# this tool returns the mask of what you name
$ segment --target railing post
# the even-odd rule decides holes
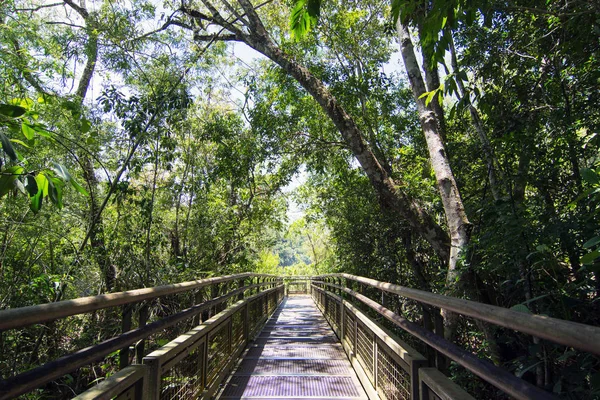
[[[372,356],[373,362],[373,385],[376,392],[378,387],[379,382],[378,371],[378,362],[379,364],[378,355],[378,348],[379,344],[378,342],[379,340],[377,336],[373,332],[373,358]]]
[[[244,287],[245,283],[245,279],[243,278],[238,281],[238,289],[240,289]],[[242,291],[238,296],[238,300],[243,300],[244,298],[244,291]]]
[[[201,302],[204,302],[209,300],[209,295],[208,293],[209,289],[205,288],[203,288],[200,293],[201,298]],[[209,319],[210,317],[210,309],[205,309],[202,313],[201,318],[201,322],[203,322]]]
[[[219,284],[214,284],[210,286],[210,300],[214,299],[214,298],[218,297],[219,293]],[[209,318],[218,313],[219,312],[217,309],[218,305],[215,304],[212,308],[211,306],[211,311],[209,314]]]
[[[148,380],[147,389],[148,393],[144,395],[144,398],[148,400],[160,400],[161,374],[161,359],[152,357],[147,357],[143,359],[144,366],[145,364],[148,368]]]
[[[433,311],[434,323],[435,333],[439,336],[444,337],[444,326],[443,319],[439,308],[434,308]],[[447,371],[448,365],[448,361],[446,357],[440,352],[436,351],[436,365],[437,369],[444,373]]]
[[[250,335],[249,316],[249,303],[247,302],[243,309],[242,313],[243,323],[243,327],[245,344],[247,345],[250,339]]]
[[[434,332],[434,327],[431,320],[432,316],[428,306],[421,303],[418,303],[421,305],[423,321],[423,327],[430,332]],[[430,346],[426,344],[426,356],[429,362],[429,366],[435,366],[436,362],[436,351]]]
[[[200,290],[196,290],[194,294],[194,301],[195,305],[202,303],[203,299],[201,288]],[[197,326],[198,325],[202,322],[202,318],[201,313],[200,314],[196,314],[193,319],[193,326]]]
[[[146,325],[149,315],[149,305],[147,302],[143,302],[142,306],[138,313],[138,320],[139,322],[138,327],[140,328]],[[146,339],[142,339],[136,344],[135,349],[136,364],[141,364],[144,354],[145,347],[145,343]]]
[[[122,334],[130,330],[131,330],[132,324],[132,305],[126,305],[122,307]],[[129,365],[129,345],[120,350],[119,355],[119,368],[123,369]]]

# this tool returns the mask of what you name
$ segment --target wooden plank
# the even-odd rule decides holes
[[[435,393],[441,400],[476,400],[460,387],[453,382],[441,372],[435,368],[421,368],[419,371],[419,378],[421,389],[420,400],[430,400],[428,393],[429,389]]]
[[[75,400],[109,400],[118,396],[138,382],[142,383],[136,390],[136,397],[133,399],[141,399],[142,394],[146,392],[143,383],[147,376],[147,368],[142,365],[133,365],[125,368],[83,393],[72,399]]]

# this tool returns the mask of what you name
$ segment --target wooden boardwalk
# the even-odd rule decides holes
[[[246,399],[250,400],[269,399],[299,399],[322,400],[328,399],[349,400],[368,399],[337,338],[314,303],[310,296],[294,296],[287,298],[269,320],[260,334],[247,351],[243,359],[223,390],[220,399]]]

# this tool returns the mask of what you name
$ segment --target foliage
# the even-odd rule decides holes
[[[444,260],[394,212],[379,200],[372,184],[329,117],[293,76],[263,59],[240,56],[239,45],[198,41],[198,29],[170,2],[96,0],[74,6],[30,0],[4,1],[0,14],[0,308],[18,307],[101,293],[243,271],[307,275],[343,271],[442,293],[446,288]],[[600,58],[598,5],[591,1],[512,2],[410,1],[301,0],[289,4],[268,2],[256,10],[279,48],[323,83],[364,134],[364,142],[400,188],[443,226],[446,219],[411,92],[396,62],[395,15],[411,29],[425,61],[438,67],[441,81],[423,95],[427,104],[444,106],[445,144],[473,228],[470,244],[461,261],[464,284],[456,294],[499,306],[596,325],[600,314],[599,217],[600,164],[598,154]],[[456,342],[566,399],[584,399],[598,397],[600,362],[594,357],[500,329],[489,339],[476,323],[461,321]],[[57,324],[4,333],[0,339],[0,368],[6,377],[110,336],[120,329],[113,314],[101,313]],[[100,364],[81,370],[47,390],[57,399],[83,391],[91,381],[105,377],[117,367],[114,354]],[[498,394],[462,369],[451,367],[452,378],[473,393],[493,398]],[[302,219],[287,221],[286,210],[290,195],[305,209]],[[282,193],[301,169],[308,177],[293,194]],[[93,65],[87,94],[78,98],[85,69]],[[153,317],[178,304],[153,304]],[[411,305],[403,305],[408,317],[418,316]],[[231,12],[226,5],[217,2],[220,11]],[[156,340],[163,343],[175,330]],[[448,62],[452,50],[457,65]]]

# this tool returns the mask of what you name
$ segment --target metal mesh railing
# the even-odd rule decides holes
[[[355,352],[356,334],[356,320],[352,315],[347,308],[345,308],[344,317],[344,342],[348,345],[351,352]]]
[[[340,338],[359,376],[365,387],[371,387],[371,395],[376,396],[376,392],[383,400],[419,399],[418,378],[413,372],[426,364],[426,359],[413,349],[349,302],[334,294],[326,291],[317,285],[312,285],[313,298],[331,325],[335,327],[336,323],[343,326]]]
[[[390,350],[385,346],[378,344],[377,357],[377,390],[388,400],[409,400],[411,397],[410,393],[411,385],[411,378],[410,373],[405,370],[393,357]]]
[[[231,318],[232,328],[232,346],[234,349],[243,344],[245,339],[244,334],[245,336],[244,329],[244,317],[246,308],[244,307],[239,310],[233,314]]]
[[[205,349],[203,345],[193,350],[173,367],[161,375],[160,400],[190,399],[195,399],[199,397],[204,389],[203,374],[204,353]]]
[[[373,334],[367,330],[365,326],[358,322],[356,333],[356,348],[357,358],[365,370],[372,384],[375,385],[374,378],[373,362],[374,354],[374,341]]]
[[[258,330],[261,325],[269,316],[262,313],[268,308],[270,313],[275,310],[283,297],[283,284],[238,302],[202,323],[195,328],[145,357],[144,362],[149,368],[150,381],[155,383],[151,384],[148,393],[143,399],[185,400],[211,397],[234,364],[236,358],[243,350],[250,334],[249,321]]]
[[[208,361],[207,366],[207,384],[210,385],[216,377],[220,370],[220,365],[222,361],[228,359],[231,352],[230,327],[230,320],[223,323],[209,335],[207,343],[208,347],[207,353],[208,353],[207,357]]]

